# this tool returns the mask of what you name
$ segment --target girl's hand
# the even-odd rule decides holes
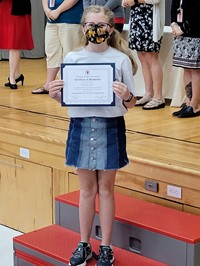
[[[130,94],[130,93],[127,86],[123,83],[118,81],[114,81],[113,84],[113,90],[116,95],[123,100],[127,100],[129,98]]]
[[[55,98],[56,100],[60,102],[61,98],[61,89],[63,88],[64,82],[63,80],[55,80],[49,83],[49,95],[51,98]]]

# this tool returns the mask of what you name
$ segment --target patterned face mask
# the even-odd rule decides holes
[[[110,36],[109,32],[108,32],[107,28],[103,27],[102,26],[98,24],[94,24],[94,25],[91,26],[93,27],[88,28],[85,34],[87,40],[92,43],[97,44],[99,44],[105,42]]]

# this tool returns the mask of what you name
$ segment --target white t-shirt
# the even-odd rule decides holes
[[[131,61],[127,55],[111,47],[109,47],[106,51],[98,53],[94,52],[90,52],[83,48],[79,50],[72,52],[68,53],[65,58],[64,63],[115,63],[115,79],[122,82],[127,85],[130,92],[135,93],[134,86]],[[115,96],[115,106],[73,106],[68,107],[68,113],[69,117],[114,117],[123,116],[128,110],[123,106],[122,101],[119,97]]]

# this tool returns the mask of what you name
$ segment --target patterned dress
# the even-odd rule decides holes
[[[133,6],[132,6],[130,14],[130,24],[129,43],[129,47],[133,50],[148,52],[159,52],[161,43],[161,39],[157,42],[153,42],[153,5],[147,4],[137,4]]]
[[[174,54],[173,55],[173,66],[181,67],[185,68],[200,69],[200,31],[199,27],[200,23],[200,0],[183,0],[182,4],[183,12],[183,21],[178,23],[177,18],[177,11],[180,6],[180,0],[172,0],[171,13],[171,22],[175,22],[179,24],[183,32],[181,36],[174,38],[173,47]]]
[[[181,67],[186,68],[200,69],[200,38],[196,38],[179,36],[180,37],[174,38],[173,47],[174,54],[173,55],[173,66]]]

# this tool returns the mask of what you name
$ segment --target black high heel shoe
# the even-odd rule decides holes
[[[15,80],[17,84],[20,80],[21,82],[22,87],[24,83],[24,75],[22,74],[17,78]]]
[[[17,89],[17,84],[12,84],[9,82],[7,83],[5,83],[6,88],[7,87],[10,87],[10,89]]]
[[[24,75],[22,74],[17,78],[16,77],[15,82],[18,83],[20,80],[21,82],[22,87],[24,83]],[[10,87],[10,84],[12,85],[16,85],[16,84],[12,84],[10,82],[10,78],[8,76],[8,82],[6,83],[5,84],[6,87]]]

